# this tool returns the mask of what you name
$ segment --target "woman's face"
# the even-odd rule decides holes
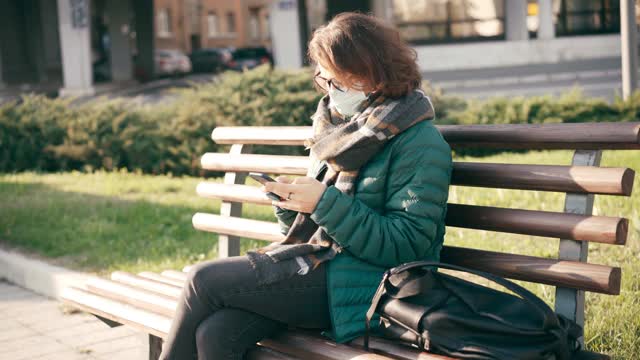
[[[317,72],[319,76],[319,81],[326,81],[324,82],[330,81],[333,85],[338,87],[342,91],[346,91],[350,89],[358,91],[363,91],[366,93],[372,91],[364,86],[357,86],[364,83],[361,81],[356,83],[354,88],[350,88],[343,84],[345,82],[340,81],[338,77],[330,70],[321,66],[320,64],[317,64]],[[323,87],[328,91],[329,84],[327,84]]]

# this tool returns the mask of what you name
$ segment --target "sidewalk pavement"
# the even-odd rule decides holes
[[[74,311],[49,298],[35,293],[0,279],[0,342],[0,360],[19,360],[23,359],[46,360],[104,359],[135,360],[148,358],[147,351],[147,335],[123,326],[112,329],[91,315]]]

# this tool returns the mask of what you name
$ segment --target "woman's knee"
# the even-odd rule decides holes
[[[186,297],[195,296],[202,298],[206,298],[215,304],[211,305],[221,305],[222,299],[219,299],[220,295],[228,292],[241,281],[242,269],[237,261],[229,259],[219,259],[195,264],[187,274],[185,285],[184,284]]]

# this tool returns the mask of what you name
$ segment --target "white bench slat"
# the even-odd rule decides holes
[[[213,182],[202,182],[197,185],[196,191],[199,196],[212,199],[218,199],[231,202],[245,202],[266,205],[271,205],[272,200],[265,195],[259,188],[255,186],[217,183]]]
[[[90,278],[86,284],[88,292],[145,309],[157,313],[168,316],[173,316],[177,303],[175,297],[159,294],[137,287],[99,278]]]
[[[164,338],[168,332],[172,321],[169,317],[143,310],[134,306],[91,293],[90,292],[72,287],[66,287],[61,294],[61,298],[79,308],[83,310],[103,317],[118,323],[129,325],[138,330],[146,332],[156,336]]]
[[[170,278],[177,280],[179,282],[181,282],[185,280],[187,276],[185,273],[179,271],[173,270],[165,270],[161,272],[161,275]]]
[[[240,126],[226,127],[216,127],[212,132],[211,137],[217,144],[257,144],[280,145],[303,145],[304,139],[311,137],[313,134],[311,126],[270,126],[266,127],[248,126]]]
[[[174,278],[167,277],[160,274],[155,273],[147,271],[144,271],[137,274],[140,277],[147,279],[152,280],[170,285],[177,286],[181,286],[181,281],[177,280]]]
[[[284,235],[279,231],[279,226],[277,223],[234,217],[203,213],[196,213],[192,218],[192,223],[195,229],[206,231],[263,240],[272,241],[280,241],[284,239]]]
[[[181,293],[182,289],[179,285],[173,285],[145,278],[122,271],[116,271],[111,274],[111,280],[121,283],[141,288],[149,291],[173,297],[177,297]]]
[[[310,157],[302,156],[276,155],[246,154],[212,153],[206,153],[201,158],[201,167],[205,170],[235,172],[258,172],[284,174],[305,175],[309,166]]]

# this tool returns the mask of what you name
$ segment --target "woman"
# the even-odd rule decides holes
[[[273,202],[274,210],[286,240],[247,255],[209,261],[199,264],[190,272],[160,359],[242,359],[245,353],[259,341],[291,326],[324,330],[323,334],[342,344],[363,334],[366,311],[384,270],[402,263],[422,259],[438,260],[445,232],[444,222],[452,164],[450,147],[432,123],[434,115],[430,102],[419,89],[421,81],[414,51],[400,39],[398,32],[375,18],[358,13],[343,13],[315,31],[309,46],[309,57],[318,67],[313,81],[325,93],[313,118],[314,135],[308,141],[312,163],[306,176],[297,178],[278,177],[276,182],[267,183],[261,190],[276,192],[283,200]],[[295,255],[278,257],[295,248]]]

